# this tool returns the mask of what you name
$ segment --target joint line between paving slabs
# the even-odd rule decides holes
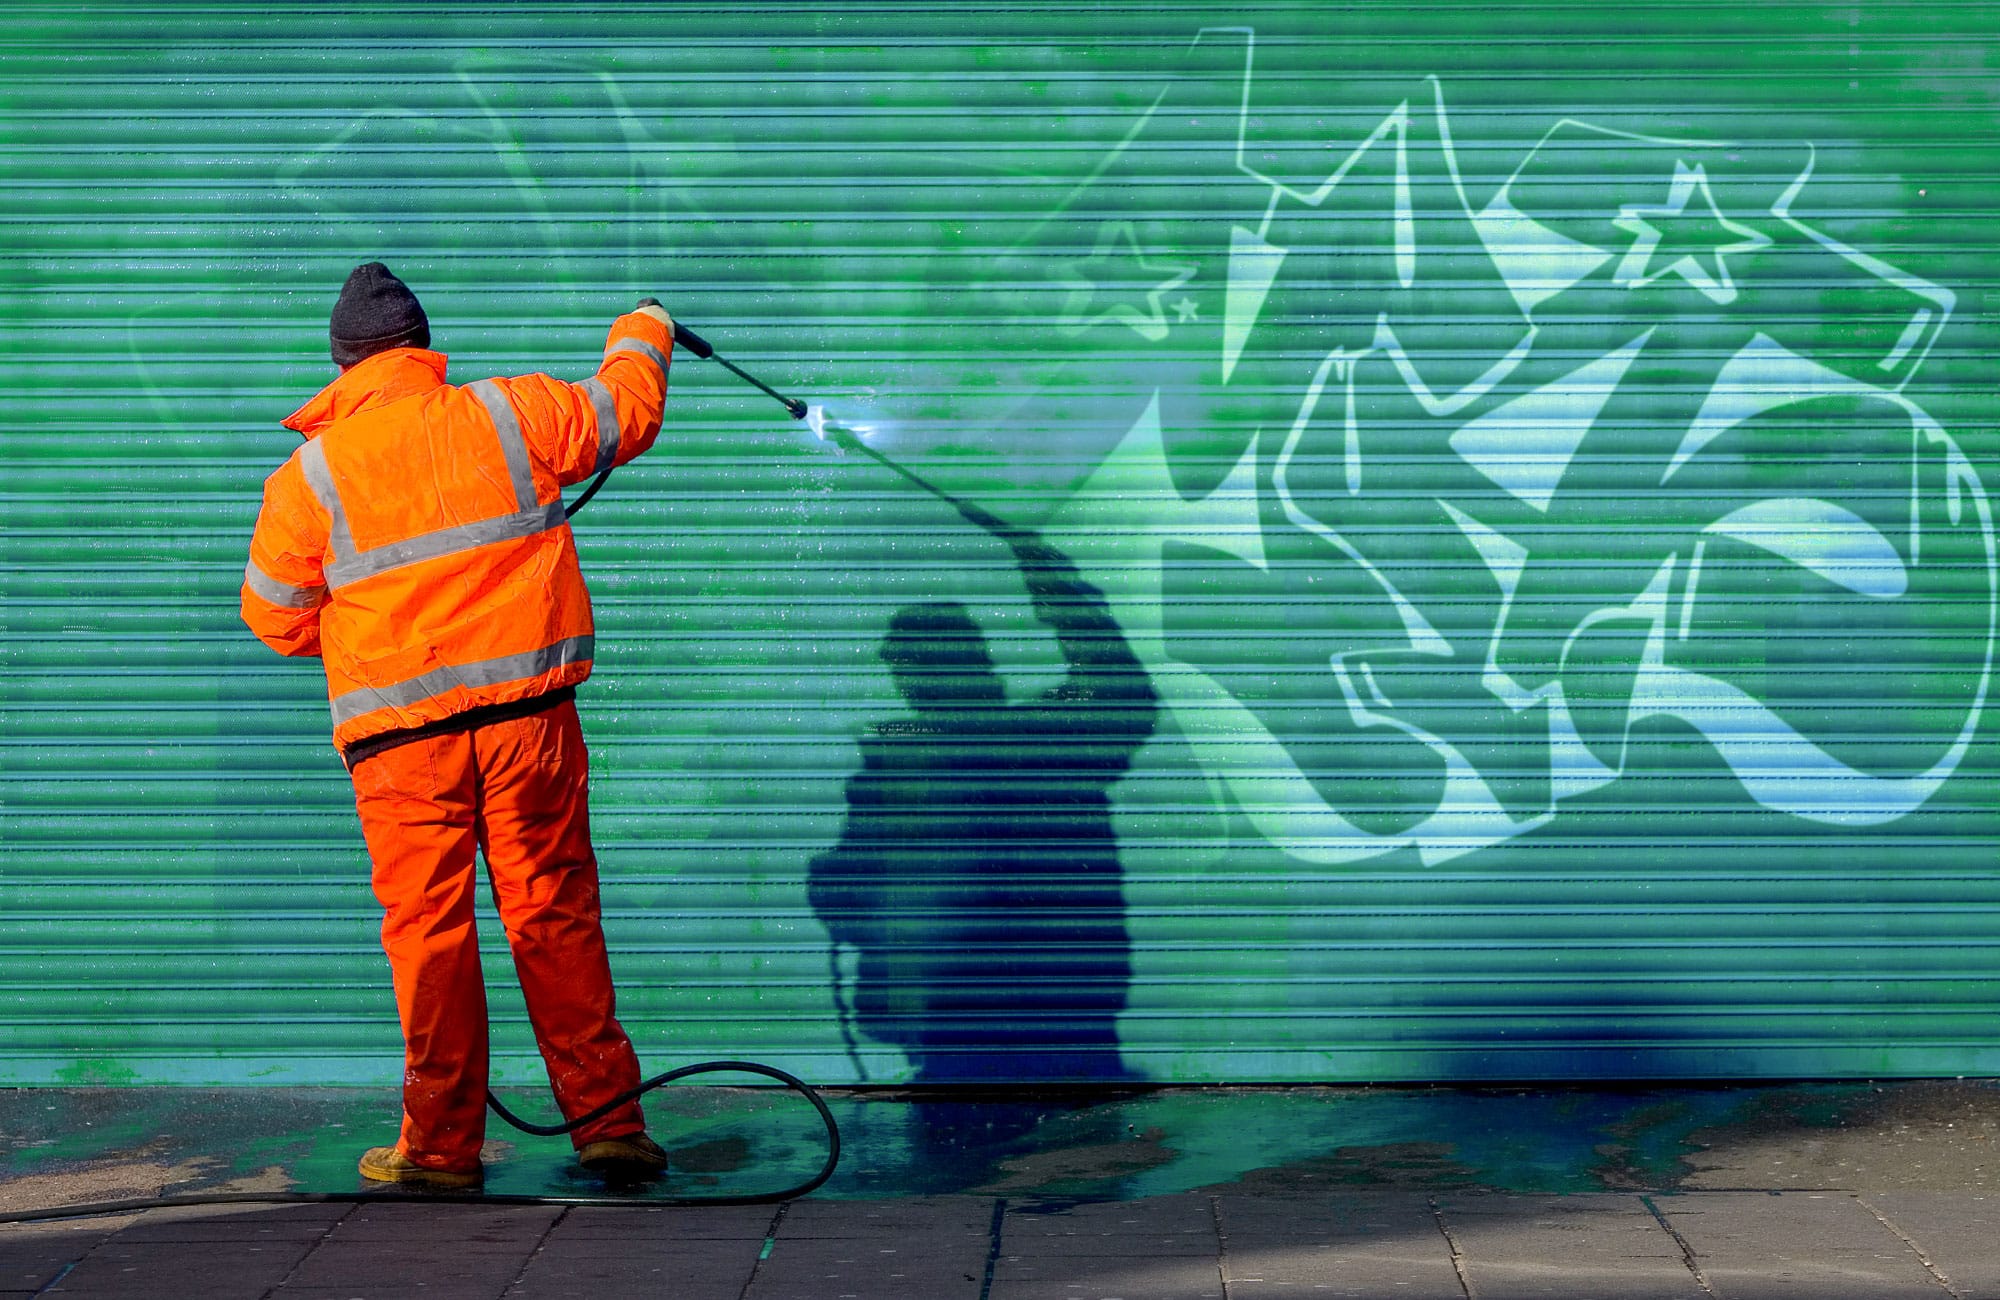
[[[499,1294],[504,1297],[515,1292],[520,1286],[534,1260],[545,1247],[550,1236],[559,1225],[571,1216],[573,1207],[564,1206],[559,1212],[547,1225],[526,1257],[512,1280]]]
[[[1229,1300],[1230,1284],[1227,1255],[1226,1236],[1223,1226],[1219,1196],[1209,1196],[1208,1201],[1217,1244],[1217,1258],[1216,1263],[1219,1281],[1224,1300]]]
[[[1439,1203],[1435,1197],[1427,1197],[1426,1202],[1436,1224],[1448,1247],[1450,1259],[1462,1291],[1468,1300],[1472,1300],[1475,1294],[1465,1267],[1465,1259],[1458,1243],[1445,1222]]]
[[[1878,1209],[1857,1193],[1855,1200],[1906,1246],[1924,1268],[1947,1293],[1959,1300],[1963,1300],[1963,1294],[1933,1262],[1916,1242]]]
[[[260,1300],[268,1300],[298,1274],[304,1265],[343,1222],[361,1207],[357,1204],[351,1204],[333,1219],[278,1282],[261,1294]]]
[[[1008,1204],[1006,1197],[996,1198],[989,1224],[989,1244],[978,1300],[989,1300],[996,1270],[997,1261],[1002,1248],[1005,1212]]]
[[[777,1207],[769,1224],[757,1257],[739,1293],[738,1300],[747,1300],[762,1265],[773,1253],[780,1228],[792,1202],[782,1202]]]
[[[31,1300],[42,1296],[55,1287],[81,1263],[83,1256],[75,1260],[69,1261],[39,1288],[32,1293]],[[89,1248],[95,1250],[95,1245]],[[86,1250],[86,1256],[90,1251]]]
[[[1688,1269],[1704,1295],[1715,1296],[1715,1291],[1698,1263],[1690,1242],[1675,1228],[1650,1197],[1641,1195],[1639,1199],[1648,1211],[1675,1242],[1680,1250],[1684,1266]]]

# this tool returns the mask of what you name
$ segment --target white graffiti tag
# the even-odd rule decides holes
[[[1212,348],[1199,383],[1154,382],[1139,393],[1124,438],[1051,521],[1050,532],[1111,596],[1210,780],[1272,846],[1313,863],[1350,863],[1405,847],[1436,863],[1546,825],[1569,800],[1628,776],[1645,737],[1697,734],[1753,806],[1816,822],[1876,826],[1928,801],[1964,759],[1986,701],[2000,601],[1990,500],[1956,439],[1904,391],[1952,315],[1953,294],[1813,228],[1791,212],[1815,172],[1815,149],[1643,136],[1565,118],[1547,131],[1483,205],[1469,200],[1438,81],[1391,107],[1317,179],[1285,176],[1256,159],[1252,33],[1204,31],[1194,53],[1208,73],[1173,84],[1062,208],[1092,212],[1101,229],[1055,217],[1016,253],[1057,246],[1122,252],[1148,292],[1131,307],[1099,306],[1086,280],[1069,279],[1071,330]],[[1211,151],[1244,215],[1223,244],[1192,224],[1105,217],[1107,188],[1147,165],[1139,142],[1230,103],[1232,131],[1173,143]],[[1240,606],[1284,609],[1283,623],[1219,649],[1186,608],[1222,574]],[[1220,411],[1249,428],[1231,444]]]

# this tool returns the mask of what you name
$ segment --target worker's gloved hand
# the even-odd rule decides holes
[[[655,298],[649,296],[640,298],[635,311],[653,317],[664,325],[671,335],[674,328],[673,320],[662,304]]]

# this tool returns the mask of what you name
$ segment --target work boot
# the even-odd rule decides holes
[[[416,1185],[444,1189],[461,1189],[479,1186],[483,1181],[483,1167],[477,1167],[468,1173],[434,1169],[419,1164],[394,1146],[370,1148],[360,1159],[358,1168],[362,1177],[373,1181]]]
[[[642,1131],[621,1137],[591,1142],[579,1149],[578,1158],[585,1169],[612,1182],[633,1182],[661,1177],[668,1167],[668,1153]]]

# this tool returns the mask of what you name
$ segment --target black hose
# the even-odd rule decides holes
[[[543,1137],[564,1134],[668,1082],[703,1073],[732,1072],[757,1074],[776,1080],[805,1097],[817,1111],[828,1137],[826,1161],[814,1176],[793,1186],[755,1194],[662,1197],[642,1195],[547,1195],[428,1190],[386,1183],[382,1189],[347,1192],[200,1192],[71,1204],[0,1213],[0,1224],[139,1211],[166,1207],[251,1204],[414,1202],[492,1205],[546,1205],[631,1208],[684,1207],[762,1204],[797,1199],[821,1187],[836,1170],[842,1148],[836,1120],[816,1090],[795,1076],[774,1067],[748,1061],[718,1060],[684,1066],[647,1080],[587,1114],[560,1125],[534,1125],[515,1116],[488,1090],[487,1103],[501,1118],[518,1130]]]
[[[579,496],[565,507],[565,519],[571,518],[581,510],[605,483],[611,475],[613,466],[606,466]]]

